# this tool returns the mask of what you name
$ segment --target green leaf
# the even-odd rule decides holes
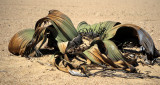
[[[56,40],[59,42],[63,42],[70,41],[75,37],[79,34],[78,33],[73,25],[73,24],[68,16],[67,16],[59,11],[55,10],[52,10],[48,15],[48,16],[41,19],[37,21],[35,28],[39,28],[37,27],[41,26],[42,23],[48,21],[46,22],[51,22],[53,26],[53,29],[51,30],[56,30],[57,32]]]
[[[23,30],[22,30],[16,33],[11,39],[9,43],[8,49],[11,53],[19,55],[19,54],[22,55],[24,51],[24,50],[27,45],[32,39],[34,32],[35,32],[34,29],[25,29]]]
[[[137,40],[137,44],[138,43],[144,47],[145,49],[146,55],[147,53],[147,57],[149,60],[153,60],[153,59],[158,57],[160,55],[158,51],[156,49],[153,41],[150,35],[144,30],[140,27],[132,24],[120,24],[122,25],[118,25],[109,30],[105,32],[104,31],[103,38],[104,42],[105,40],[112,39],[112,40],[117,39],[114,41],[121,42],[122,40],[126,40],[133,39]]]
[[[113,27],[121,23],[118,22],[108,21],[98,23],[91,25],[87,24],[85,21],[81,21],[83,22],[80,22],[77,28],[77,31],[82,32],[86,32],[90,31],[96,33],[100,33],[101,35],[104,31],[108,31],[109,30]]]
[[[124,61],[125,60],[122,54],[118,49],[116,45],[114,44],[115,43],[109,40],[104,40],[103,42],[105,46],[107,52],[105,53],[107,53],[106,56],[107,54],[109,58],[113,61],[123,60]]]
[[[99,65],[102,65],[102,63],[98,57],[99,57],[101,56],[97,54],[99,53],[94,53],[99,51],[94,50],[96,49],[98,50],[97,45],[95,45],[95,46],[93,46],[89,49],[83,52],[87,58],[88,58],[93,62]]]

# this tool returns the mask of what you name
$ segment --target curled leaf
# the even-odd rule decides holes
[[[102,38],[105,40],[106,40],[110,39],[117,43],[123,43],[128,40],[133,39],[135,39],[137,43],[145,48],[145,50],[144,50],[147,55],[147,57],[149,60],[153,60],[153,59],[158,57],[159,55],[159,53],[155,47],[154,43],[151,37],[148,33],[138,26],[131,24],[120,24],[122,25],[118,25],[114,27],[108,31],[104,32],[105,37]]]
[[[33,35],[35,31],[32,29],[25,29],[23,30],[22,30],[16,33],[11,39],[8,46],[8,50],[12,53],[16,55],[23,55],[24,52],[27,45],[32,39]]]

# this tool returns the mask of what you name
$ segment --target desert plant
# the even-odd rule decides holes
[[[28,29],[19,32],[14,35],[10,42],[9,47],[9,51],[14,54],[19,54],[26,57],[30,57],[30,54],[34,52],[36,56],[43,56],[43,54],[39,51],[44,43],[47,42],[47,48],[54,48],[55,51],[53,61],[55,66],[60,70],[71,74],[77,76],[88,76],[91,74],[88,70],[88,68],[93,67],[102,67],[103,69],[118,70],[124,70],[128,72],[136,72],[137,60],[143,58],[145,62],[144,63],[152,64],[155,59],[160,55],[154,44],[152,39],[148,33],[138,26],[131,24],[122,24],[118,22],[109,21],[97,23],[90,26],[86,21],[80,22],[76,30],[73,24],[69,17],[57,10],[50,10],[48,15],[46,17],[42,18],[37,21],[35,26],[35,30]],[[81,72],[76,72],[75,70],[79,71]],[[135,49],[132,48],[137,48]]]

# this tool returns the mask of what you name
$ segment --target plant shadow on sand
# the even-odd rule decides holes
[[[53,55],[55,52],[55,50],[44,49],[40,49],[40,52],[44,55]],[[43,56],[42,55],[42,57],[43,57]]]
[[[34,51],[34,54],[33,52],[31,56],[33,57],[31,58],[35,58],[44,57],[46,55],[53,55],[55,52],[55,50],[45,49],[40,49],[39,51],[41,55],[36,55]],[[28,57],[27,56],[27,58],[28,58]]]
[[[112,78],[116,77],[130,79],[160,79],[160,76],[154,76],[150,75],[151,71],[146,71],[143,73],[139,71],[140,72],[134,73],[129,73],[125,71],[121,70],[113,70],[99,69],[101,71],[97,71],[92,74],[92,76],[96,77],[94,76],[107,77],[112,77]],[[98,70],[96,69],[89,69],[92,70]]]

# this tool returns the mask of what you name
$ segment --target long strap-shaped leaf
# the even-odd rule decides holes
[[[57,10],[51,10],[48,15],[48,16],[45,17],[40,19],[41,20],[38,20],[35,26],[35,30],[36,29],[42,25],[42,23],[51,22],[54,28],[52,29],[55,30],[56,30],[58,35],[57,34],[56,40],[59,42],[63,42],[72,40],[72,39],[78,35],[78,34],[74,26],[73,25],[73,24],[69,18],[64,14]]]
[[[149,60],[153,60],[155,58],[159,56],[159,54],[156,48],[155,47],[154,43],[151,37],[148,33],[138,26],[131,24],[120,24],[122,25],[118,25],[114,27],[108,31],[104,32],[105,37],[104,35],[103,37],[105,41],[106,40],[113,38],[117,33],[117,38],[120,38],[121,35],[128,34],[128,35],[123,36],[124,38],[127,37],[129,38],[129,36],[136,37],[138,40],[140,45],[142,45],[145,49],[146,54],[147,52],[147,57]],[[123,39],[122,36],[121,39]],[[124,30],[129,30],[127,31]],[[120,33],[121,32],[123,33]]]
[[[19,55],[20,54],[21,56],[24,52],[26,46],[32,39],[33,35],[35,31],[32,29],[25,29],[23,30],[22,30],[16,33],[11,39],[9,43],[9,44],[8,48],[11,53]]]
[[[103,42],[106,49],[106,56],[107,54],[109,58],[113,61],[117,61],[121,60],[125,61],[124,57],[123,56],[120,51],[119,51],[117,47],[114,43],[115,42],[113,42],[109,40],[104,40]]]
[[[107,66],[111,66],[112,67],[107,69],[113,69],[111,70],[116,69],[122,70],[122,69],[130,72],[134,72],[136,71],[134,67],[126,61],[124,60],[122,55],[118,50],[117,48],[112,41],[108,40],[109,41],[103,41],[105,45],[107,53],[104,54],[99,51],[100,47],[99,49],[98,46],[96,44],[89,49],[83,52],[85,55],[83,56],[85,56],[91,60],[93,62],[103,67],[107,68]],[[107,43],[107,47],[106,45]]]
[[[55,59],[54,65],[60,70],[64,72],[69,73],[74,76],[78,76],[85,77],[89,75],[85,74],[87,72],[85,70],[87,69],[83,66],[76,65],[71,62],[70,61],[67,55],[68,54],[64,54],[63,58],[64,56],[64,59],[62,59],[62,55],[61,55]],[[76,72],[72,70],[73,68],[76,69],[80,68],[83,69],[84,73],[84,74],[77,72]],[[60,62],[66,62],[64,63],[63,63],[62,67],[61,65],[60,67]],[[72,69],[71,67],[72,65]],[[81,69],[81,71],[82,71],[82,70]]]
[[[28,56],[31,52],[32,51],[36,50],[34,51],[38,52],[38,54],[42,54],[38,51],[46,41],[47,38],[46,33],[46,27],[39,27],[35,32],[32,38],[32,39],[27,45],[25,49],[24,56]],[[40,46],[36,48],[36,46],[40,41]],[[36,54],[37,54],[37,53],[36,52]]]
[[[102,59],[97,58],[101,55],[97,55],[99,54],[94,52],[98,51],[94,49],[97,49],[97,46],[94,46],[89,49],[83,52],[87,58],[88,58],[93,62],[99,65],[102,65],[104,63],[100,60]]]
[[[32,49],[35,49],[35,46],[41,41],[42,41],[40,46],[37,48],[40,49],[42,45],[43,45],[46,40],[46,34],[48,30],[51,34],[50,35],[52,34],[52,37],[58,41],[58,43],[60,42],[64,42],[72,40],[72,39],[78,35],[78,34],[71,21],[67,16],[59,11],[55,10],[51,10],[48,15],[48,16],[45,17],[38,20],[35,26],[35,32],[31,42],[27,45],[27,49],[25,51],[25,55],[27,55],[31,52],[28,52]],[[44,27],[43,28],[42,23],[48,23],[46,22],[50,23],[48,22],[52,23],[53,26]],[[57,44],[57,42],[53,42],[53,44]]]
[[[103,64],[107,66],[109,65],[115,68],[117,67],[111,59],[104,54],[100,52],[98,47],[96,44],[89,49],[83,52],[85,55],[87,57],[93,62],[101,66],[103,66]],[[104,65],[104,67],[105,67],[105,66]]]

